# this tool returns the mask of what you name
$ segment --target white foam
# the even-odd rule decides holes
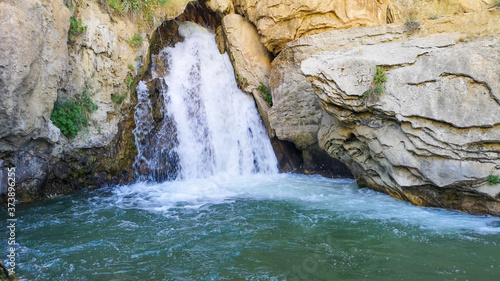
[[[459,212],[433,208],[418,207],[410,204],[367,189],[358,189],[353,180],[340,180],[318,177],[284,174],[243,176],[233,177],[226,174],[202,179],[195,179],[154,184],[138,183],[133,185],[117,187],[113,190],[115,203],[126,208],[136,208],[168,214],[172,210],[181,208],[202,208],[209,205],[225,203],[230,204],[236,200],[272,200],[288,202],[298,210],[316,209],[323,210],[326,217],[331,216],[345,216],[349,221],[363,219],[373,220],[388,225],[395,223],[415,227],[434,232],[455,232],[470,231],[487,234],[500,233],[500,219],[486,216],[474,216]]]

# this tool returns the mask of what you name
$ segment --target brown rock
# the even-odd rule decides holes
[[[224,17],[222,22],[224,33],[226,37],[228,46],[227,47],[231,57],[235,71],[235,75],[239,83],[243,90],[249,93],[261,84],[267,85],[269,80],[271,58],[270,54],[260,41],[260,38],[254,26],[241,16],[236,14],[231,14]]]
[[[279,53],[285,44],[295,39],[303,37],[307,35],[320,33],[332,29],[339,29],[385,23],[386,21],[387,0],[348,1],[340,0],[329,1],[311,0],[307,1],[289,0],[280,1],[266,0],[262,1],[252,0],[235,0],[234,2],[236,9],[255,25],[259,33],[262,37],[262,41],[268,50],[274,53]]]

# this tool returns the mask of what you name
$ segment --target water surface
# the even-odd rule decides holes
[[[457,212],[415,206],[367,189],[358,189],[352,180],[335,180],[314,176],[276,174],[234,177],[221,176],[202,179],[151,184],[144,183],[85,192],[20,206],[17,212],[19,218],[17,236],[20,243],[18,276],[25,280],[496,280],[500,270],[500,219],[486,216],[473,216]]]

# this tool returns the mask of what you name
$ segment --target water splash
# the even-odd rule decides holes
[[[184,23],[179,28],[179,34],[186,39],[172,47],[165,48],[153,60],[152,74],[153,80],[140,82],[137,89],[139,101],[136,107],[135,118],[137,127],[134,131],[138,153],[134,166],[139,179],[157,181],[200,178],[223,174],[235,176],[262,173],[269,174],[277,172],[277,162],[266,132],[251,96],[242,92],[237,86],[229,57],[219,53],[214,39],[215,35],[206,29],[191,23]]]

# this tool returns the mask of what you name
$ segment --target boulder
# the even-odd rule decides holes
[[[218,12],[224,14],[234,13],[234,9],[233,2],[232,0],[211,0],[206,2],[206,6],[213,10],[214,12]]]
[[[222,22],[224,33],[226,37],[227,47],[231,57],[235,71],[235,75],[239,84],[243,90],[249,93],[261,84],[267,85],[269,79],[271,59],[270,54],[260,41],[258,33],[254,26],[241,16],[236,14],[225,15]]]

